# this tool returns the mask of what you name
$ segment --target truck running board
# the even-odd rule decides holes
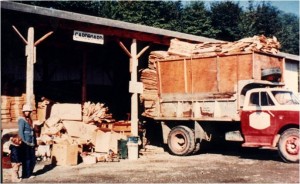
[[[230,141],[244,141],[244,139],[241,134],[240,131],[230,131],[232,132],[227,132],[225,135],[225,140]]]

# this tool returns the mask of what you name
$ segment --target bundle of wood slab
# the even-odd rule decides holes
[[[140,102],[144,105],[144,110],[143,115],[150,117],[157,116],[158,110],[158,102],[159,98],[158,93],[157,65],[157,61],[164,60],[170,60],[183,58],[202,57],[206,57],[230,54],[248,53],[253,51],[267,53],[276,54],[279,52],[280,44],[276,38],[277,37],[268,38],[262,35],[242,39],[235,42],[227,42],[223,41],[217,42],[192,43],[186,42],[176,39],[171,39],[170,46],[167,51],[152,51],[148,59],[148,68],[141,71],[141,75],[140,79],[144,87],[143,94],[140,95]]]
[[[1,122],[4,123],[15,123],[17,122],[19,117],[23,115],[22,112],[22,108],[23,106],[26,102],[26,94],[22,94],[21,96],[1,96]],[[31,116],[33,120],[37,120],[37,115],[36,104],[33,96],[33,100],[30,102],[31,106],[33,109]]]
[[[94,122],[102,123],[103,121],[107,122],[111,122],[112,120],[112,114],[108,113],[109,110],[107,106],[106,108],[103,103],[97,103],[85,102],[83,106],[83,111],[82,109],[83,115],[83,121],[86,123],[96,123]]]
[[[168,51],[168,55],[174,55],[186,57],[197,56],[201,55],[206,56],[212,56],[220,54],[229,54],[256,51],[267,53],[276,54],[279,52],[280,44],[276,37],[268,38],[263,35],[259,36],[256,36],[242,39],[235,42],[207,42],[195,44],[182,41],[176,39],[172,39]],[[167,58],[169,59],[169,57],[164,57]]]

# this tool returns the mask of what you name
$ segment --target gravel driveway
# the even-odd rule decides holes
[[[299,183],[299,164],[290,164],[282,162],[277,154],[277,150],[270,150],[243,148],[228,145],[223,148],[207,151],[197,155],[181,157],[171,155],[158,147],[149,147],[148,151],[141,153],[139,160],[130,160],[126,159],[119,162],[99,162],[95,164],[88,165],[81,163],[75,166],[51,166],[50,162],[39,162],[35,168],[37,177],[30,180],[23,180],[24,183],[228,183]],[[9,169],[3,169],[3,182],[9,182]]]

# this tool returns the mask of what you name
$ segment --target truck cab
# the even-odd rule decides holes
[[[257,147],[278,148],[279,154],[284,161],[289,162],[299,162],[299,99],[291,91],[280,88],[258,88],[247,91],[241,113],[241,130],[244,140],[243,147]]]

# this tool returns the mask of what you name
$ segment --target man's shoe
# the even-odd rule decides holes
[[[31,176],[27,179],[32,179],[36,177],[32,175],[33,176]]]

